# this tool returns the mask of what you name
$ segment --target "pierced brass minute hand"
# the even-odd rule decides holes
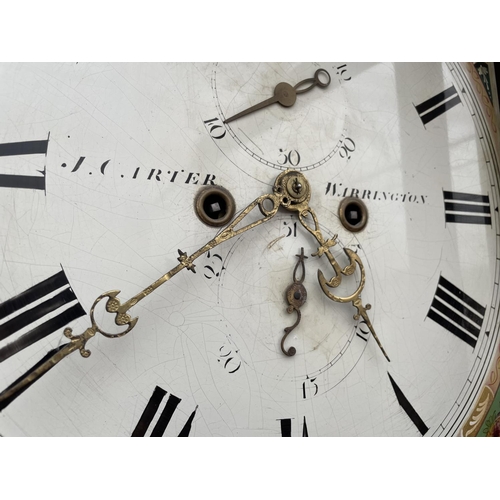
[[[73,337],[71,328],[66,328],[63,333],[70,341],[48,353],[44,358],[0,393],[0,411],[9,404],[44,374],[72,352],[79,351],[86,359],[91,353],[86,347],[86,343],[99,332],[109,338],[119,338],[130,332],[137,325],[138,318],[133,318],[127,313],[131,308],[185,268],[195,273],[194,261],[203,254],[224,242],[272,219],[281,207],[290,211],[297,212],[301,223],[316,238],[320,245],[317,256],[326,255],[337,275],[327,282],[320,270],[317,274],[324,293],[331,299],[340,302],[352,302],[366,322],[384,354],[388,359],[373,329],[366,312],[371,307],[362,305],[360,295],[365,283],[364,269],[359,256],[347,249],[345,251],[352,263],[342,270],[328,249],[336,243],[336,238],[325,241],[319,228],[316,216],[308,204],[311,195],[308,180],[299,172],[287,170],[276,178],[272,193],[261,196],[248,205],[235,219],[211,240],[191,255],[179,250],[178,265],[173,268],[149,286],[122,304],[118,298],[120,290],[114,290],[103,293],[94,302],[90,311],[91,326],[79,335]],[[341,275],[351,275],[354,271],[357,264],[361,272],[361,281],[355,293],[348,297],[339,297],[330,293],[327,288],[340,285]],[[107,312],[115,315],[115,325],[128,327],[123,331],[118,333],[108,333],[98,326],[94,316],[94,311],[99,302],[106,299],[105,308]],[[241,227],[236,228],[257,206],[263,217]],[[309,214],[313,217],[315,228],[310,227],[305,219]]]
[[[270,98],[246,109],[224,120],[224,123],[230,123],[230,122],[246,115],[275,103],[278,103],[285,107],[291,107],[296,101],[297,94],[301,94],[306,92],[317,86],[323,88],[328,86],[331,82],[331,78],[328,72],[323,69],[318,69],[312,78],[306,79],[293,86],[285,82],[278,83],[274,90],[274,95]],[[324,82],[320,79],[322,75],[326,78]],[[310,84],[308,87],[300,89],[306,84]]]
[[[290,205],[291,201],[282,182],[278,182],[286,172],[278,176],[272,193],[261,196],[255,200],[215,237],[198,250],[189,256],[180,250],[178,259],[180,263],[149,286],[122,304],[118,298],[120,290],[111,290],[100,295],[94,302],[89,314],[92,325],[81,334],[73,337],[71,328],[65,328],[64,335],[71,341],[51,351],[33,367],[15,381],[0,394],[0,411],[9,404],[44,374],[68,355],[78,350],[85,359],[92,353],[86,348],[86,343],[99,332],[109,338],[119,338],[130,332],[137,325],[138,318],[133,318],[127,313],[131,308],[170,279],[184,268],[195,272],[194,260],[225,241],[232,238],[269,220],[275,216],[280,206],[286,207]],[[107,312],[115,315],[115,325],[128,327],[123,331],[118,333],[108,333],[98,326],[94,316],[95,309],[99,302],[106,299],[105,308]],[[255,207],[258,207],[263,217],[240,228],[235,228]]]

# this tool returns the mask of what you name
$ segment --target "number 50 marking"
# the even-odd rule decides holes
[[[287,153],[282,149],[280,147],[280,159],[279,157],[278,162],[280,165],[284,165],[288,163],[292,166],[295,167],[299,165],[300,161],[300,155],[297,150],[291,150],[291,151]]]

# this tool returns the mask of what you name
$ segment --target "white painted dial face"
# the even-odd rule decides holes
[[[483,102],[472,64],[5,64],[0,68],[0,435],[101,436],[425,436],[477,433],[491,402],[491,370],[499,356],[498,295],[498,134]],[[315,256],[319,242],[301,224],[296,213],[280,209],[272,219],[205,252],[196,260],[196,274],[184,269],[138,303],[128,313],[140,319],[132,330],[121,338],[106,338],[98,332],[85,346],[92,352],[86,359],[77,350],[64,358],[25,389],[4,395],[42,361],[70,342],[63,332],[67,326],[75,337],[91,327],[90,310],[99,294],[118,289],[122,304],[179,264],[179,250],[191,255],[221,231],[202,223],[194,211],[194,199],[201,188],[218,184],[231,192],[239,212],[261,195],[271,193],[276,177],[287,168],[299,169],[312,187],[309,205],[315,211],[325,240],[338,235],[330,255],[343,269],[349,262],[346,251],[354,251],[363,265],[330,292],[346,298],[362,286],[361,302],[390,361],[386,360],[364,319],[352,319],[358,310],[348,301],[345,304],[328,299],[318,284],[318,268],[328,280],[336,274],[326,255]],[[282,81],[295,85],[321,68],[330,72],[330,85],[298,95],[295,104],[285,108],[277,103],[226,124],[223,120],[273,95],[275,86]],[[297,311],[287,312],[286,288],[293,283],[294,271],[303,248],[307,301],[300,308],[300,320],[283,343],[297,352],[287,357],[280,346],[284,331],[299,319]],[[367,227],[357,233],[344,228],[339,215],[339,205],[348,196],[364,202],[368,215]],[[112,334],[125,330],[114,325],[102,302],[95,309],[96,322]]]
[[[219,115],[227,120],[237,113],[271,97],[277,84],[284,82],[296,87],[300,82],[306,82],[296,88],[309,90],[296,96],[297,100],[292,108],[276,104],[264,108],[265,112],[257,111],[228,123],[225,130],[241,150],[227,153],[233,155],[243,152],[263,164],[276,169],[291,168],[304,171],[313,169],[323,165],[337,155],[346,138],[347,122],[346,96],[342,83],[350,82],[351,77],[347,75],[347,65],[333,63],[273,64],[258,63],[252,64],[220,64],[214,67],[212,77],[213,94]],[[321,87],[309,81],[315,77],[318,70],[318,81],[328,86]],[[238,163],[238,156],[234,156],[234,160]]]

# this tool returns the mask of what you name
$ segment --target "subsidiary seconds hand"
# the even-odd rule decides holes
[[[230,123],[230,122],[246,115],[275,103],[278,103],[286,107],[291,107],[296,101],[296,96],[306,92],[317,86],[321,88],[327,87],[331,83],[331,78],[328,72],[323,69],[318,69],[312,78],[303,80],[294,86],[284,82],[278,83],[274,90],[274,95],[270,98],[246,109],[224,120],[224,123]],[[304,85],[308,85],[307,87],[301,89]]]

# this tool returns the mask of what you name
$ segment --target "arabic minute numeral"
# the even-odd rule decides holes
[[[315,383],[316,381],[316,377],[314,378],[309,378],[309,376],[307,376],[305,381],[303,382],[302,387],[302,395],[303,399],[307,399],[309,397],[316,396],[318,393],[319,388],[317,383]]]
[[[343,145],[340,148],[339,152],[339,156],[344,159],[345,157],[348,161],[351,157],[351,153],[355,152],[356,146],[354,142],[351,138],[347,138],[343,141]]]
[[[219,118],[214,118],[203,121],[209,133],[212,138],[218,140],[223,138],[226,134],[226,130]]]
[[[280,152],[278,160],[279,165],[284,165],[289,164],[294,167],[298,166],[301,158],[299,152],[296,150],[292,150],[287,153],[286,151],[280,148],[279,150]]]
[[[350,81],[351,79],[351,77],[347,75],[347,66],[348,65],[344,64],[343,65],[336,67],[336,72],[339,77],[339,80],[340,82],[345,81]]]
[[[225,268],[223,265],[223,258],[218,254],[211,254],[209,250],[206,255],[207,260],[211,258],[210,263],[204,266],[204,275],[206,279],[210,280],[214,278],[219,278],[220,274]]]
[[[297,222],[293,222],[293,224],[289,225],[290,224],[286,221],[283,222],[283,223],[286,227],[288,231],[285,237],[289,237],[294,236],[292,237],[297,237]]]
[[[240,369],[241,365],[241,361],[234,356],[232,351],[227,349],[227,348],[224,344],[219,350],[219,359],[217,361],[222,364],[223,368],[230,374],[234,373]],[[239,352],[235,350],[236,354]]]
[[[370,331],[365,320],[361,320],[358,324],[356,331],[356,335],[360,338],[366,342],[368,341],[370,335]]]

